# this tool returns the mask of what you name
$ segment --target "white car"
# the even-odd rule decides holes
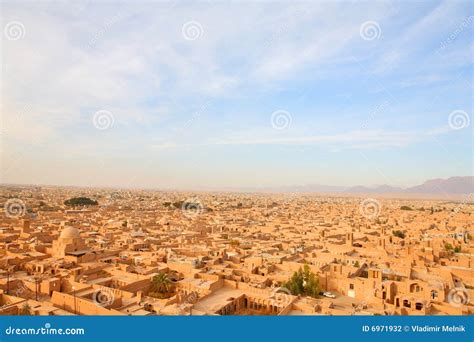
[[[325,292],[324,291],[323,296],[330,298],[336,298],[336,295],[332,294],[334,293],[329,292]]]

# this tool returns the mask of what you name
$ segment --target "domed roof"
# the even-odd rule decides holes
[[[67,227],[63,229],[60,235],[60,238],[64,239],[79,238],[80,238],[80,234],[78,229],[73,227]]]

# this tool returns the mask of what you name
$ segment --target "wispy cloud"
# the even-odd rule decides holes
[[[473,146],[467,128],[448,135],[452,130],[444,125],[450,112],[457,110],[469,111],[472,106],[472,87],[467,80],[472,68],[470,26],[465,26],[439,55],[437,49],[472,11],[467,3],[446,1],[438,3],[381,1],[369,3],[333,2],[292,3],[288,2],[219,3],[139,2],[127,1],[116,3],[79,0],[71,4],[65,1],[7,2],[2,4],[2,61],[4,66],[0,87],[1,94],[3,165],[10,165],[6,180],[32,182],[41,174],[42,180],[60,178],[73,184],[78,165],[93,175],[96,160],[110,159],[109,172],[123,171],[133,166],[156,162],[177,169],[188,160],[180,151],[201,147],[206,173],[212,173],[211,146],[225,147],[226,153],[219,158],[225,170],[219,175],[233,180],[229,151],[236,153],[250,145],[263,147],[280,146],[322,146],[324,151],[357,149],[416,148],[436,137],[456,146]],[[270,115],[279,110],[293,113],[293,123],[285,132],[272,129]],[[364,40],[360,35],[360,26],[367,21],[376,22],[381,31],[376,40]],[[106,130],[97,129],[93,119],[98,110],[109,112],[114,123]],[[10,39],[4,32],[5,25],[13,20],[25,26],[21,39]],[[198,22],[196,39],[187,39],[183,33],[184,24]],[[259,160],[271,156],[277,164],[279,156],[262,151],[260,156],[244,162],[257,169]],[[464,167],[469,163],[468,158],[460,158]],[[171,151],[170,156],[155,151]],[[119,185],[122,178],[112,180]]]
[[[406,132],[375,130],[354,131],[331,135],[321,135],[290,137],[274,137],[250,139],[221,139],[195,143],[190,144],[186,143],[182,144],[169,142],[151,145],[152,149],[161,150],[200,147],[215,146],[262,145],[329,145],[339,150],[346,149],[367,149],[395,147],[403,147],[415,143],[425,141],[430,137],[444,134],[454,131],[448,126],[444,126],[421,132]]]

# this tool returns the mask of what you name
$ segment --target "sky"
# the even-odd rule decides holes
[[[221,1],[211,2],[169,1],[121,1],[78,1],[2,1],[1,6],[1,183],[28,184],[188,189],[211,188],[270,187],[315,184],[348,186],[386,184],[405,187],[417,185],[429,179],[473,175],[473,39],[474,9],[471,1],[379,1],[367,2],[345,1]]]

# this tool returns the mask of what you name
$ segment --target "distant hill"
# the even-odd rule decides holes
[[[402,188],[389,186],[390,185],[382,185],[374,187],[357,186],[349,188],[345,191],[343,192],[352,193],[400,193],[404,191]]]
[[[410,193],[435,194],[463,194],[474,193],[474,177],[453,177],[446,179],[437,179],[429,180],[420,185],[412,187],[406,189],[405,192]]]
[[[454,195],[474,193],[474,177],[469,176],[465,177],[453,177],[446,179],[437,179],[429,180],[420,185],[407,188],[394,187],[389,185],[380,185],[372,187],[362,186],[354,186],[350,187],[334,186],[314,184],[298,186],[275,187],[259,188],[258,191],[269,192],[285,192],[308,193],[333,193],[356,194],[422,194],[445,195]]]

